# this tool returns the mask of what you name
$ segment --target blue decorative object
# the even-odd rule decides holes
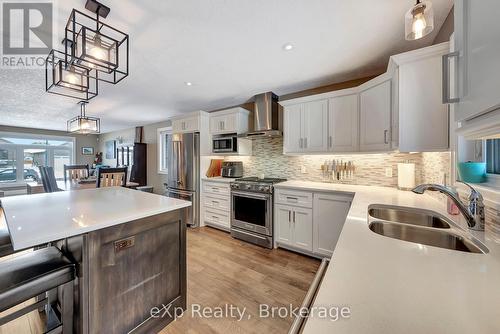
[[[487,181],[486,174],[486,163],[480,162],[464,162],[458,164],[458,172],[460,180],[464,182],[475,183],[482,183]]]

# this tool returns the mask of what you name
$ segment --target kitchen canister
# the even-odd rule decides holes
[[[401,190],[410,190],[414,188],[415,186],[415,163],[406,162],[404,163],[399,163],[397,164],[398,170],[398,188]]]
[[[461,181],[465,182],[474,183],[479,183],[486,182],[487,178],[486,177],[486,163],[482,162],[470,162],[466,162],[458,163],[458,170],[459,176]]]

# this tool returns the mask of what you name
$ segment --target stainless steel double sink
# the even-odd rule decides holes
[[[430,210],[375,204],[368,207],[369,229],[373,232],[383,236],[415,243],[458,251],[483,254],[488,253],[488,249],[480,242],[450,220]]]

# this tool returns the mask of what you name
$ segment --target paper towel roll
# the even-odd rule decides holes
[[[413,163],[398,163],[398,188],[404,190],[409,190],[414,188],[415,186],[415,164]]]

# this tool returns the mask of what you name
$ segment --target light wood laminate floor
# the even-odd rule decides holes
[[[163,330],[159,334],[172,334],[247,333],[287,333],[294,318],[259,318],[259,304],[265,304],[276,306],[300,306],[319,266],[320,261],[281,249],[270,250],[231,238],[229,234],[207,227],[188,231],[188,312]],[[233,319],[209,319],[201,318],[191,312],[190,308],[192,304],[211,307],[223,306],[227,304],[247,309],[246,314],[250,314],[250,320],[246,317],[240,321]]]
[[[267,304],[272,306],[299,307],[319,266],[320,261],[281,249],[270,250],[231,238],[229,234],[209,227],[203,227],[196,229],[189,229],[187,234],[188,242],[187,256],[188,264],[188,309],[185,314],[162,330],[159,334],[199,334],[222,333],[240,334],[251,333],[287,333],[294,318],[259,318],[259,304]],[[42,332],[38,313],[35,311],[0,328],[0,334],[37,334]],[[245,317],[240,321],[234,318],[203,318],[191,312],[192,304],[211,308],[232,305],[241,309],[246,308]]]

